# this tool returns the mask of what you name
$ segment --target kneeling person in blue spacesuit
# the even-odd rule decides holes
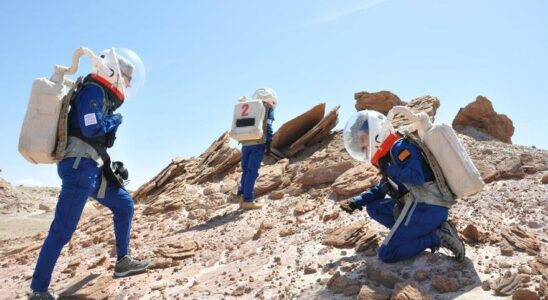
[[[447,220],[450,203],[443,199],[435,180],[433,172],[424,158],[419,148],[395,132],[386,117],[378,112],[365,110],[357,113],[348,123],[343,134],[346,148],[350,155],[361,161],[369,161],[381,171],[382,177],[379,183],[361,195],[341,203],[340,208],[350,213],[365,206],[369,216],[391,230],[379,249],[378,256],[383,262],[392,263],[413,257],[427,249],[434,251],[440,247],[448,248],[454,254],[457,261],[462,262],[465,257],[464,245],[458,236],[456,231]]]
[[[240,199],[239,203],[241,209],[258,209],[263,206],[254,200],[254,186],[259,174],[259,169],[265,153],[270,154],[270,147],[273,135],[272,124],[274,120],[274,109],[277,103],[277,95],[273,89],[266,87],[257,89],[251,98],[254,100],[261,100],[266,108],[266,128],[264,136],[259,140],[245,143],[242,147],[241,161],[242,171],[240,186],[237,195]]]
[[[123,103],[127,90],[138,72],[135,67],[143,65],[136,54],[129,56],[138,61],[133,61],[120,54],[121,50],[113,48],[105,51],[101,57],[110,74],[105,74],[104,67],[96,70],[86,77],[74,96],[68,117],[68,144],[62,160],[58,164],[58,173],[62,181],[62,186],[55,212],[55,216],[40,252],[32,279],[30,299],[54,299],[48,290],[55,265],[65,244],[69,242],[77,226],[88,197],[92,197],[112,211],[113,216],[117,258],[114,276],[124,276],[143,271],[149,267],[149,262],[136,260],[129,255],[130,230],[134,209],[133,199],[120,183],[106,173],[105,168],[110,168],[110,159],[105,150],[113,145],[117,128],[122,122],[122,116],[113,112]],[[127,177],[127,172],[122,177]]]

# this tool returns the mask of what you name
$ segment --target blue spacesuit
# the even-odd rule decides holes
[[[117,255],[119,259],[127,255],[130,236],[130,229],[134,208],[133,200],[127,191],[118,185],[108,182],[104,187],[101,197],[98,196],[102,176],[101,160],[89,145],[74,137],[70,137],[64,159],[58,163],[58,173],[62,181],[62,186],[55,212],[55,217],[40,252],[31,285],[32,290],[38,292],[44,292],[48,289],[54,267],[64,245],[68,243],[77,226],[88,197],[95,197],[97,201],[111,210],[113,214],[114,228]],[[69,114],[68,120],[69,136],[77,136],[97,144],[103,143],[105,147],[111,146],[114,139],[114,134],[122,121],[121,115],[112,113],[121,104],[121,100],[108,95],[109,91],[88,77],[84,82],[83,87],[76,93]],[[82,147],[88,147],[89,152],[82,151]]]
[[[274,108],[268,107],[266,114],[266,134],[264,140],[254,144],[246,145],[242,146],[241,162],[242,170],[242,174],[239,192],[238,195],[243,195],[243,202],[252,202],[254,198],[254,194],[253,192],[255,183],[259,173],[259,168],[265,153],[269,153],[270,149],[270,145],[273,135],[272,124],[274,120]]]
[[[434,233],[448,217],[448,205],[442,200],[435,183],[435,179],[431,169],[423,158],[420,149],[405,139],[399,139],[393,145],[389,152],[384,157],[385,164],[380,168],[384,169],[385,175],[378,184],[360,196],[356,197],[349,204],[355,208],[366,206],[368,214],[374,219],[388,228],[392,229],[390,233],[379,249],[379,258],[386,263],[395,262],[412,257],[429,248],[435,251],[441,244],[441,239]],[[394,197],[385,198],[387,194]]]

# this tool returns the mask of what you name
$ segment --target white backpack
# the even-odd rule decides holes
[[[417,131],[419,138],[415,140],[420,144],[427,159],[435,174],[437,173],[437,164],[443,175],[445,181],[456,198],[470,196],[479,192],[483,189],[484,183],[479,172],[465,150],[451,126],[444,123],[440,124],[432,124],[427,114],[423,112],[416,114],[406,107],[400,106],[395,106],[388,114],[388,119],[392,120],[396,114],[401,114],[413,123],[404,128],[409,132]],[[435,176],[440,186],[438,176]]]
[[[265,132],[265,125],[266,109],[262,101],[256,100],[246,101],[244,97],[244,100],[237,103],[234,108],[232,126],[229,134],[232,138],[241,143],[257,141],[263,139]]]

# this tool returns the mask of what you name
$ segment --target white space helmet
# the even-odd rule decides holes
[[[108,83],[110,88],[122,99],[134,97],[137,93],[144,85],[146,78],[146,71],[143,63],[140,57],[132,50],[123,48],[111,48],[103,51],[100,56],[102,60],[102,64],[97,64],[93,66],[93,73],[98,75]]]
[[[261,100],[271,105],[269,106],[275,107],[277,103],[277,95],[275,91],[271,88],[269,87],[263,87],[258,89],[253,93],[252,98],[254,100]]]
[[[345,126],[343,133],[343,139],[345,148],[350,155],[355,159],[363,162],[367,161],[370,162],[375,153],[382,143],[394,130],[389,120],[382,114],[376,111],[370,110],[364,110],[358,112],[349,118]]]

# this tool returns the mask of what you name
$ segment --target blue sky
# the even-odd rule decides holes
[[[340,128],[354,111],[353,92],[390,90],[405,100],[428,94],[438,96],[442,104],[436,120],[450,123],[459,109],[475,99],[476,95],[485,95],[492,101],[497,112],[507,114],[515,125],[514,143],[548,149],[548,142],[544,130],[548,125],[547,110],[548,80],[548,1],[450,0],[300,1],[271,1],[8,1],[0,1],[0,61],[3,70],[0,74],[2,113],[1,123],[0,176],[15,184],[24,183],[59,185],[55,165],[30,165],[17,152],[18,137],[33,79],[41,76],[50,77],[53,64],[69,65],[73,50],[83,45],[97,52],[112,46],[131,48],[141,56],[147,68],[147,82],[137,97],[126,102],[120,111],[125,117],[111,156],[128,164],[133,189],[152,177],[174,157],[199,155],[211,142],[230,126],[233,104],[240,95],[250,95],[258,87],[269,84],[278,92],[279,102],[274,128],[319,102],[327,102],[327,110],[341,103]],[[81,75],[89,71],[89,64],[82,62]]]

